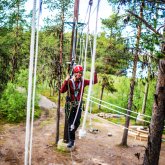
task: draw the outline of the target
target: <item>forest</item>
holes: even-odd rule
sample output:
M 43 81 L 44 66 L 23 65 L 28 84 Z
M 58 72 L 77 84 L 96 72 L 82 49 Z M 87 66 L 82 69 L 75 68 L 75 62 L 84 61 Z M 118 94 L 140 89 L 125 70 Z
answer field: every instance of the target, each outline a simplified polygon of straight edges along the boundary
M 59 90 L 66 76 L 72 68 L 73 63 L 83 65 L 85 69 L 84 77 L 90 79 L 90 74 L 95 70 L 98 74 L 98 83 L 93 86 L 91 94 L 91 102 L 93 101 L 92 113 L 96 114 L 101 112 L 122 115 L 124 115 L 124 119 L 120 122 L 124 127 L 121 143 L 122 146 L 127 146 L 128 129 L 130 125 L 136 125 L 136 120 L 139 114 L 146 123 L 140 123 L 149 128 L 149 134 L 144 156 L 143 164 L 148 165 L 154 165 L 158 164 L 161 147 L 163 141 L 162 137 L 165 133 L 164 129 L 165 111 L 165 0 L 107 0 L 108 4 L 112 7 L 112 13 L 106 18 L 101 18 L 102 11 L 98 11 L 100 18 L 96 18 L 96 28 L 98 19 L 101 23 L 101 31 L 90 32 L 89 22 L 92 18 L 93 14 L 90 15 L 89 7 L 93 13 L 96 13 L 96 10 L 103 1 L 98 0 L 96 7 L 92 6 L 93 1 L 89 0 L 88 10 L 85 20 L 79 20 L 78 4 L 80 0 L 45 0 L 39 1 L 36 8 L 36 1 L 33 2 L 33 10 L 29 11 L 24 7 L 28 0 L 1 0 L 0 3 L 0 103 L 0 125 L 4 125 L 8 123 L 16 124 L 21 123 L 26 123 L 28 115 L 28 100 L 33 105 L 33 99 L 29 100 L 29 90 L 36 92 L 34 104 L 34 120 L 40 118 L 42 111 L 38 103 L 41 95 L 45 96 L 57 104 L 56 115 L 56 129 L 55 142 L 57 145 L 59 138 L 59 119 L 60 107 L 65 107 L 65 95 L 61 94 Z M 45 16 L 42 22 L 42 27 L 39 23 L 45 11 L 52 14 Z M 89 88 L 85 88 L 84 101 L 87 102 L 87 95 Z M 94 69 L 92 71 L 92 58 L 95 54 Z M 109 103 L 117 109 L 107 108 Z M 112 119 L 111 122 L 119 122 Z

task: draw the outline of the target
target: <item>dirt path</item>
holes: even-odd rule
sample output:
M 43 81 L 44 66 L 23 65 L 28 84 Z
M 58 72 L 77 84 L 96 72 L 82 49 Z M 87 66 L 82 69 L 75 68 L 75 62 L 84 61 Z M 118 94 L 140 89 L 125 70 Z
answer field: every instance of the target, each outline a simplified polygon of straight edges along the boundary
M 93 116 L 92 124 L 93 128 L 98 129 L 98 133 L 90 133 L 88 130 L 86 137 L 79 140 L 77 136 L 76 145 L 74 151 L 66 153 L 58 152 L 54 146 L 55 136 L 55 109 L 50 110 L 46 110 L 47 106 L 52 105 L 52 102 L 47 102 L 46 107 L 44 103 L 44 110 L 41 118 L 34 122 L 33 144 L 32 161 L 32 165 L 138 165 L 142 164 L 144 149 L 146 142 L 144 141 L 135 140 L 133 137 L 128 137 L 128 148 L 124 148 L 117 146 L 121 141 L 123 131 L 120 127 L 113 125 L 107 121 L 97 116 Z M 24 154 L 25 132 L 25 124 L 14 125 L 6 124 L 1 127 L 0 132 L 0 165 L 24 165 Z M 159 165 L 163 165 L 165 161 L 164 154 L 165 156 L 165 143 L 162 143 L 162 149 L 160 157 L 160 161 Z M 61 126 L 60 130 L 63 131 L 62 125 L 63 123 L 64 115 L 65 114 L 61 113 Z M 138 159 L 135 155 L 136 153 L 140 153 L 140 158 Z M 61 133 L 60 137 L 63 138 L 63 133 Z M 51 108 L 55 108 L 54 103 Z M 108 133 L 112 134 L 112 136 L 108 136 Z

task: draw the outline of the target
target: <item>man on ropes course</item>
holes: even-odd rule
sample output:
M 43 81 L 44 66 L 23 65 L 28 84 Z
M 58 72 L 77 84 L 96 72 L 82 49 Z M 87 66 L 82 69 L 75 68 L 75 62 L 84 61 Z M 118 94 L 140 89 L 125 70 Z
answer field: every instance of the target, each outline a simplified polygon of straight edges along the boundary
M 81 115 L 82 109 L 82 95 L 86 86 L 90 84 L 90 80 L 87 80 L 82 78 L 83 72 L 83 67 L 80 65 L 76 65 L 73 69 L 73 75 L 71 79 L 69 75 L 68 75 L 62 85 L 60 92 L 63 93 L 67 91 L 68 91 L 69 95 L 70 96 L 67 96 L 65 107 L 65 111 L 68 119 L 68 132 L 69 142 L 67 146 L 68 148 L 72 148 L 74 145 L 75 137 L 75 133 L 80 124 Z M 93 84 L 96 84 L 97 82 L 97 74 L 95 71 L 94 76 Z

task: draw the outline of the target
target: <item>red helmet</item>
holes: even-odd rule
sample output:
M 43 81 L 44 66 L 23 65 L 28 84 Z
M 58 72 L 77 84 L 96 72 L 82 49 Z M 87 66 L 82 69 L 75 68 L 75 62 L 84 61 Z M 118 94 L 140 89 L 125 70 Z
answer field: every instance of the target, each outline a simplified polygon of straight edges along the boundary
M 83 67 L 80 65 L 76 65 L 73 70 L 74 73 L 81 72 L 83 71 Z

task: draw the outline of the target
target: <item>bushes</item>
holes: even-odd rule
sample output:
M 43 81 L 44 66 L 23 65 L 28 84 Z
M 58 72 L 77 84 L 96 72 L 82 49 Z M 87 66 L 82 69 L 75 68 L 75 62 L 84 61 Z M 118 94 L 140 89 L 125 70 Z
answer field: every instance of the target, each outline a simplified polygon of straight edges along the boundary
M 2 95 L 2 97 L 0 101 L 0 111 L 1 116 L 8 120 L 6 121 L 13 122 L 19 122 L 24 119 L 25 119 L 26 113 L 26 103 L 27 97 L 25 92 L 20 92 L 17 90 L 15 85 L 11 83 L 9 83 L 8 82 L 7 87 L 4 91 Z
M 27 95 L 26 90 L 23 89 L 25 88 L 17 88 L 15 84 L 9 83 L 8 82 L 7 87 L 2 94 L 2 96 L 0 100 L 0 118 L 2 118 L 8 121 L 8 122 L 12 122 L 17 123 L 22 121 L 25 120 L 26 116 L 26 111 Z M 34 117 L 38 117 L 40 116 L 40 112 L 39 107 L 38 108 L 35 104 L 35 108 L 36 110 L 34 116 Z

